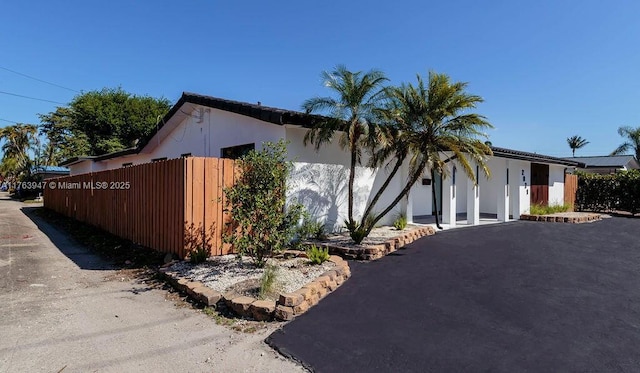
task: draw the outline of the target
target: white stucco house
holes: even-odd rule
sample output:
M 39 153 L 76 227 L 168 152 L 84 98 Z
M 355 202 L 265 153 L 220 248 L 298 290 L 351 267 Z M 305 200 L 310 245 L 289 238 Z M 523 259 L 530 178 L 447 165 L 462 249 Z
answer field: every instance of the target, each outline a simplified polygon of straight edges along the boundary
M 346 217 L 347 207 L 347 183 L 349 154 L 338 147 L 337 140 L 316 152 L 315 147 L 303 145 L 304 135 L 317 117 L 298 112 L 189 93 L 184 93 L 159 124 L 154 134 L 134 148 L 99 156 L 79 157 L 67 160 L 64 165 L 70 168 L 71 175 L 101 171 L 159 160 L 190 156 L 203 157 L 237 157 L 247 150 L 261 147 L 264 141 L 288 140 L 288 153 L 295 166 L 290 182 L 289 196 L 304 204 L 313 216 L 325 222 L 328 228 L 338 229 Z M 493 147 L 494 156 L 487 161 L 493 176 L 488 179 L 480 175 L 478 185 L 470 181 L 454 161 L 448 163 L 450 177 L 431 181 L 429 173 L 415 184 L 409 196 L 384 218 L 382 223 L 390 223 L 399 211 L 405 212 L 409 221 L 428 220 L 435 212 L 431 188 L 436 188 L 436 201 L 445 224 L 478 224 L 483 216 L 506 222 L 528 212 L 531 203 L 564 203 L 564 178 L 567 167 L 578 167 L 580 162 L 497 147 Z M 355 213 L 362 214 L 368 201 L 383 182 L 387 172 L 385 168 L 375 169 L 358 167 L 355 183 Z M 400 171 L 376 206 L 379 212 L 399 193 L 407 176 L 407 169 Z

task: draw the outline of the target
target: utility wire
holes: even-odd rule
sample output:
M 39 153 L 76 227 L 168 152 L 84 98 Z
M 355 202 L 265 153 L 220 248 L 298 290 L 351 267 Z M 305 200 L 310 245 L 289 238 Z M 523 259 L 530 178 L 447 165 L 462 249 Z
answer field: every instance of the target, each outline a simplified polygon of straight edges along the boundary
M 43 80 L 32 76 L 15 71 L 4 67 L 0 66 L 0 69 L 28 78 L 37 81 L 57 87 L 63 89 L 78 93 L 80 93 L 79 91 L 60 85 Z
M 19 124 L 19 122 L 15 122 L 15 121 L 8 120 L 1 118 L 0 117 L 0 121 L 8 122 L 10 123 Z
M 22 98 L 41 101 L 46 102 L 63 105 L 68 105 L 65 103 L 44 99 L 37 98 L 28 96 L 21 95 L 13 93 L 2 91 L 0 91 L 0 94 L 4 94 Z

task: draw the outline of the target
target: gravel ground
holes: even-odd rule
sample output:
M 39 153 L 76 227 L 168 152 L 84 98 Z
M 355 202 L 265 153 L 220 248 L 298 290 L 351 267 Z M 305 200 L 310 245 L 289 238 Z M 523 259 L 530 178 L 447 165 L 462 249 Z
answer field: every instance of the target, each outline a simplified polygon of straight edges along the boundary
M 170 271 L 178 272 L 179 276 L 202 282 L 206 286 L 220 292 L 224 292 L 237 283 L 252 279 L 260 279 L 264 272 L 264 268 L 255 268 L 249 257 L 243 257 L 241 262 L 235 255 L 225 255 L 211 258 L 205 262 L 195 265 L 188 262 L 179 262 L 169 267 Z M 295 291 L 320 276 L 324 272 L 333 268 L 335 264 L 327 261 L 320 265 L 309 265 L 307 258 L 275 259 L 269 259 L 268 264 L 277 265 L 276 288 L 285 293 Z
M 370 235 L 363 240 L 361 244 L 355 244 L 351 239 L 348 232 L 335 235 L 331 235 L 327 238 L 326 242 L 344 247 L 361 247 L 371 245 L 381 244 L 390 239 L 422 227 L 423 226 L 409 225 L 403 230 L 398 230 L 394 227 L 388 226 L 377 227 L 372 230 Z

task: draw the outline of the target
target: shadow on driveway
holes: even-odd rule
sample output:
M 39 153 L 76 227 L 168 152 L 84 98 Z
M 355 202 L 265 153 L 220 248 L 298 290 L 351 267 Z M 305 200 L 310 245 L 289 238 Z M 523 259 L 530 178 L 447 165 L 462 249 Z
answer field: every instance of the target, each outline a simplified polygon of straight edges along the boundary
M 35 213 L 37 209 L 42 209 L 42 207 L 22 207 L 20 210 L 30 219 L 34 222 L 40 231 L 45 234 L 54 245 L 66 256 L 76 264 L 79 268 L 89 270 L 112 270 L 118 268 L 87 249 L 70 238 L 67 233 L 61 231 L 49 224 Z
M 517 222 L 445 231 L 417 241 L 404 250 L 371 263 L 351 262 L 353 277 L 342 286 L 306 313 L 270 336 L 267 342 L 280 351 L 320 372 L 358 371 L 393 372 L 426 371 L 449 372 L 577 371 L 610 372 L 640 371 L 640 219 L 612 218 L 589 224 L 558 224 L 530 222 Z

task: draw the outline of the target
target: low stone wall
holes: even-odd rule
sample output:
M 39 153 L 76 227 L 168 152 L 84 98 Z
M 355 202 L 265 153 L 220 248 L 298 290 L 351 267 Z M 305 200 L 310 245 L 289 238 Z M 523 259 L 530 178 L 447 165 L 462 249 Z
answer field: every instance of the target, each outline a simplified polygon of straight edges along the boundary
M 570 223 L 583 223 L 595 221 L 602 220 L 601 215 L 597 214 L 583 214 L 579 216 L 573 216 L 551 215 L 530 215 L 526 214 L 520 216 L 520 219 L 523 220 L 545 222 Z
M 359 260 L 376 260 L 405 246 L 422 237 L 433 235 L 437 232 L 432 226 L 427 226 L 412 230 L 406 233 L 388 240 L 382 243 L 375 245 L 371 245 L 364 247 L 351 247 L 341 246 L 327 242 L 314 242 L 313 245 L 328 249 L 329 253 L 341 256 L 348 259 Z
M 200 282 L 195 282 L 179 277 L 176 272 L 171 272 L 166 268 L 162 268 L 158 271 L 177 289 L 187 294 L 193 299 L 207 306 L 216 307 L 222 302 L 230 309 L 239 316 L 252 318 L 259 321 L 270 321 L 275 319 L 283 321 L 290 320 L 306 311 L 317 303 L 328 294 L 335 290 L 351 276 L 350 268 L 345 260 L 338 256 L 332 255 L 328 260 L 336 264 L 335 268 L 324 273 L 311 282 L 305 285 L 300 289 L 290 293 L 280 295 L 277 301 L 260 300 L 233 292 L 221 293 L 205 286 Z

